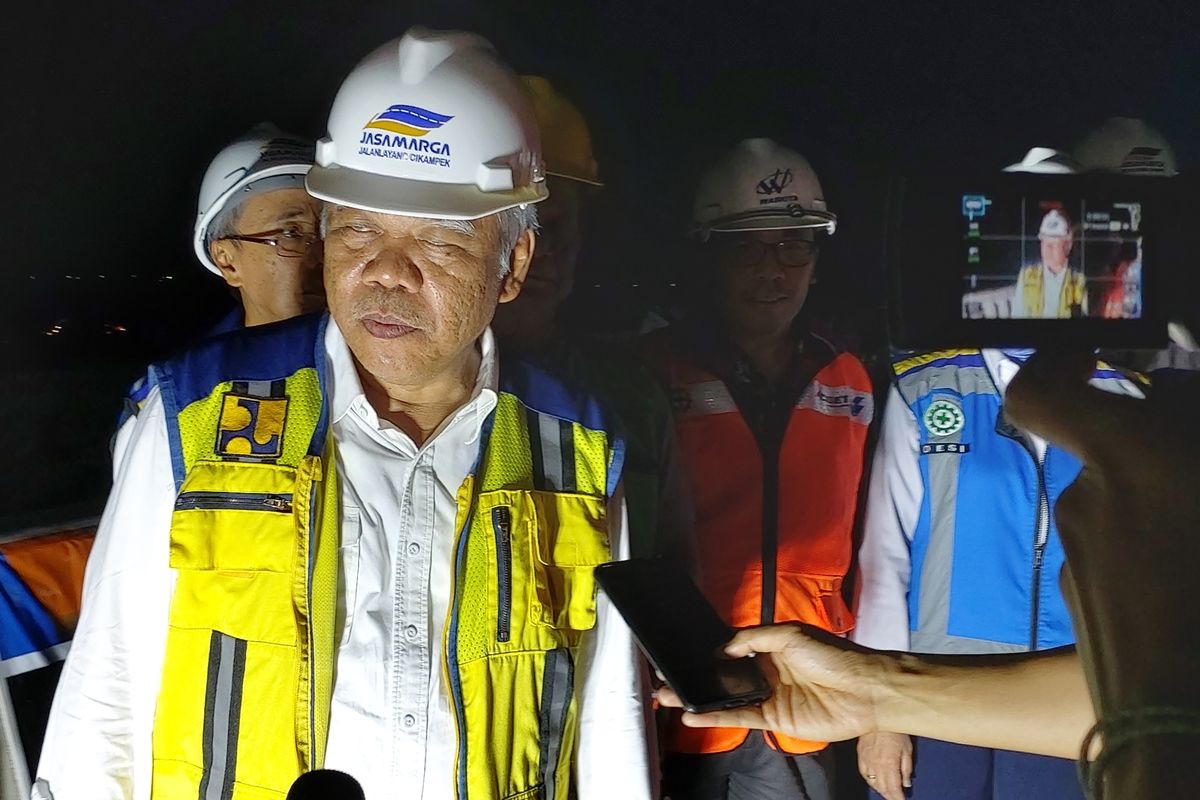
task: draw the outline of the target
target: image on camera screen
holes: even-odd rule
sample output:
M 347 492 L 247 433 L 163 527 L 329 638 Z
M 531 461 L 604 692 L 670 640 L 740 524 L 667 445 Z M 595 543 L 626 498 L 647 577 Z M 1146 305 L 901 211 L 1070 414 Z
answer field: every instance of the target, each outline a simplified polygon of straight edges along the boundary
M 1139 319 L 1142 315 L 1142 203 L 1090 199 L 963 194 L 961 199 L 962 225 L 963 289 L 961 311 L 962 319 Z

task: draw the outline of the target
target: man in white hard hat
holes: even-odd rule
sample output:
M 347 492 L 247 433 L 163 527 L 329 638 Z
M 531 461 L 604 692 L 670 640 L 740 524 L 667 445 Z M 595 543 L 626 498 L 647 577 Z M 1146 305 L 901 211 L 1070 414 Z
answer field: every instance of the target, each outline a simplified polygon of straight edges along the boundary
M 278 321 L 325 308 L 320 268 L 320 246 L 316 242 L 320 202 L 305 191 L 304 178 L 313 162 L 313 145 L 263 122 L 223 149 L 212 161 L 202 181 L 193 239 L 194 250 L 202 265 L 221 278 L 237 293 L 241 308 L 220 324 L 217 332 Z
M 1040 222 L 1038 233 L 1041 257 L 1040 262 L 1021 268 L 1014 291 L 1012 313 L 1013 318 L 1033 318 L 1038 319 L 1084 317 L 1088 315 L 1088 300 L 1087 283 L 1082 272 L 1069 266 L 1069 261 L 1074 243 L 1074 225 L 1065 211 L 1057 206 L 1047 210 Z
M 693 212 L 700 260 L 696 267 L 705 296 L 688 321 L 651 335 L 646 346 L 674 400 L 677 433 L 695 508 L 695 554 L 702 591 L 733 628 L 787 621 L 809 623 L 840 635 L 854 624 L 842 597 L 842 582 L 850 566 L 852 534 L 873 401 L 871 382 L 860 361 L 809 332 L 800 317 L 813 279 L 821 238 L 833 233 L 837 218 L 828 211 L 816 173 L 801 155 L 768 139 L 750 139 L 739 144 L 703 174 Z M 673 798 L 832 798 L 833 765 L 828 744 L 738 729 L 689 729 L 675 717 L 666 735 L 665 793 Z
M 620 479 L 623 445 L 599 403 L 543 370 L 499 358 L 488 325 L 497 304 L 517 297 L 535 249 L 535 204 L 547 196 L 535 123 L 516 77 L 476 35 L 417 29 L 369 54 L 341 85 L 306 185 L 324 205 L 325 280 L 330 312 L 216 338 L 151 370 L 152 389 L 124 457 L 96 539 L 79 629 L 55 699 L 34 795 L 40 798 L 282 798 L 299 774 L 318 768 L 338 769 L 358 779 L 367 798 L 646 798 L 650 796 L 642 693 L 631 635 L 595 588 L 594 566 L 625 555 L 628 543 Z

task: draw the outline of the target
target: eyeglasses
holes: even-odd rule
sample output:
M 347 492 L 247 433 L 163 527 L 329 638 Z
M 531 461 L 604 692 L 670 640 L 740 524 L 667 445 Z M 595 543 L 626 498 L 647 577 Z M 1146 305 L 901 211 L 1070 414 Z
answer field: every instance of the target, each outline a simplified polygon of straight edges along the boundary
M 776 263 L 784 267 L 798 268 L 809 265 L 817 255 L 818 247 L 815 242 L 801 239 L 788 239 L 768 244 L 752 237 L 734 236 L 720 242 L 720 246 L 733 265 L 740 268 L 757 266 L 763 263 L 768 253 L 773 252 Z
M 221 238 L 273 246 L 280 257 L 291 258 L 299 258 L 307 255 L 311 246 L 319 237 L 316 232 L 297 227 L 290 227 L 279 229 L 244 235 L 232 235 Z

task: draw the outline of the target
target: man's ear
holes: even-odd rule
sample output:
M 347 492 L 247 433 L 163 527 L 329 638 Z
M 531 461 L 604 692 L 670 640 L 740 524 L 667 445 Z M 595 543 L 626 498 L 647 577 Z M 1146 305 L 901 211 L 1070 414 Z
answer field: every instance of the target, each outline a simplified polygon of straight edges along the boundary
M 527 229 L 518 239 L 511 252 L 509 262 L 510 268 L 508 273 L 503 280 L 499 297 L 499 303 L 506 303 L 510 302 L 518 297 L 527 276 L 532 260 L 536 244 L 536 235 L 532 229 Z
M 213 261 L 218 267 L 224 280 L 230 287 L 237 288 L 242 287 L 243 279 L 238 270 L 235 257 L 236 247 L 234 242 L 226 239 L 222 239 L 210 243 L 210 254 Z

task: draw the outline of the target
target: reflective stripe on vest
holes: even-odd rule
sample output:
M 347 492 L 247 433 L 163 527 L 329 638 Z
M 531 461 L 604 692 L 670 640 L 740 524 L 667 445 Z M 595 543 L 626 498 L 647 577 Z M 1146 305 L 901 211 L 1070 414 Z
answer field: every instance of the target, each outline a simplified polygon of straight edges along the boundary
M 912 545 L 912 575 L 909 588 L 910 649 L 915 652 L 946 654 L 1010 653 L 1061 646 L 1074 642 L 1070 619 L 1057 584 L 1064 557 L 1050 510 L 1061 491 L 1075 479 L 1080 465 L 1067 453 L 1050 447 L 1040 468 L 1032 444 L 1002 420 L 1001 395 L 980 351 L 952 350 L 923 354 L 894 363 L 898 391 L 916 419 L 923 497 Z M 1093 379 L 1115 393 L 1129 393 L 1129 382 L 1102 365 Z M 1045 514 L 1045 540 L 1039 544 L 1043 520 Z M 1043 486 L 1047 505 L 1041 506 Z
M 323 764 L 333 680 L 340 514 L 332 439 L 325 425 L 323 326 L 311 319 L 269 333 L 250 332 L 153 370 L 163 394 L 180 492 L 171 526 L 171 566 L 179 573 L 170 611 L 167 651 L 154 728 L 153 794 L 157 797 L 244 799 L 283 798 L 296 776 Z M 620 475 L 622 443 L 608 434 L 598 409 L 588 396 L 576 396 L 543 373 L 505 364 L 495 412 L 489 420 L 479 465 L 460 490 L 453 602 L 446 630 L 445 665 L 459 731 L 458 797 L 492 800 L 537 790 L 548 800 L 566 800 L 577 728 L 573 671 L 581 635 L 595 625 L 594 566 L 610 560 L 606 510 Z M 245 369 L 254 380 L 220 380 Z
M 796 402 L 779 455 L 776 475 L 779 487 L 775 529 L 777 538 L 775 572 L 774 621 L 802 621 L 840 634 L 849 631 L 854 621 L 842 598 L 841 585 L 850 563 L 852 535 L 867 429 L 873 415 L 873 397 L 866 371 L 854 356 L 842 354 L 820 369 Z M 681 453 L 688 471 L 695 505 L 697 554 L 702 589 L 726 622 L 737 628 L 761 624 L 763 589 L 763 494 L 766 483 L 762 451 L 724 382 L 689 361 L 674 358 L 663 365 L 670 382 Z M 674 718 L 667 735 L 667 748 L 677 752 L 700 753 L 726 752 L 739 746 L 749 733 L 742 729 L 686 729 Z M 826 744 L 796 740 L 777 734 L 767 740 L 792 754 L 821 750 Z

